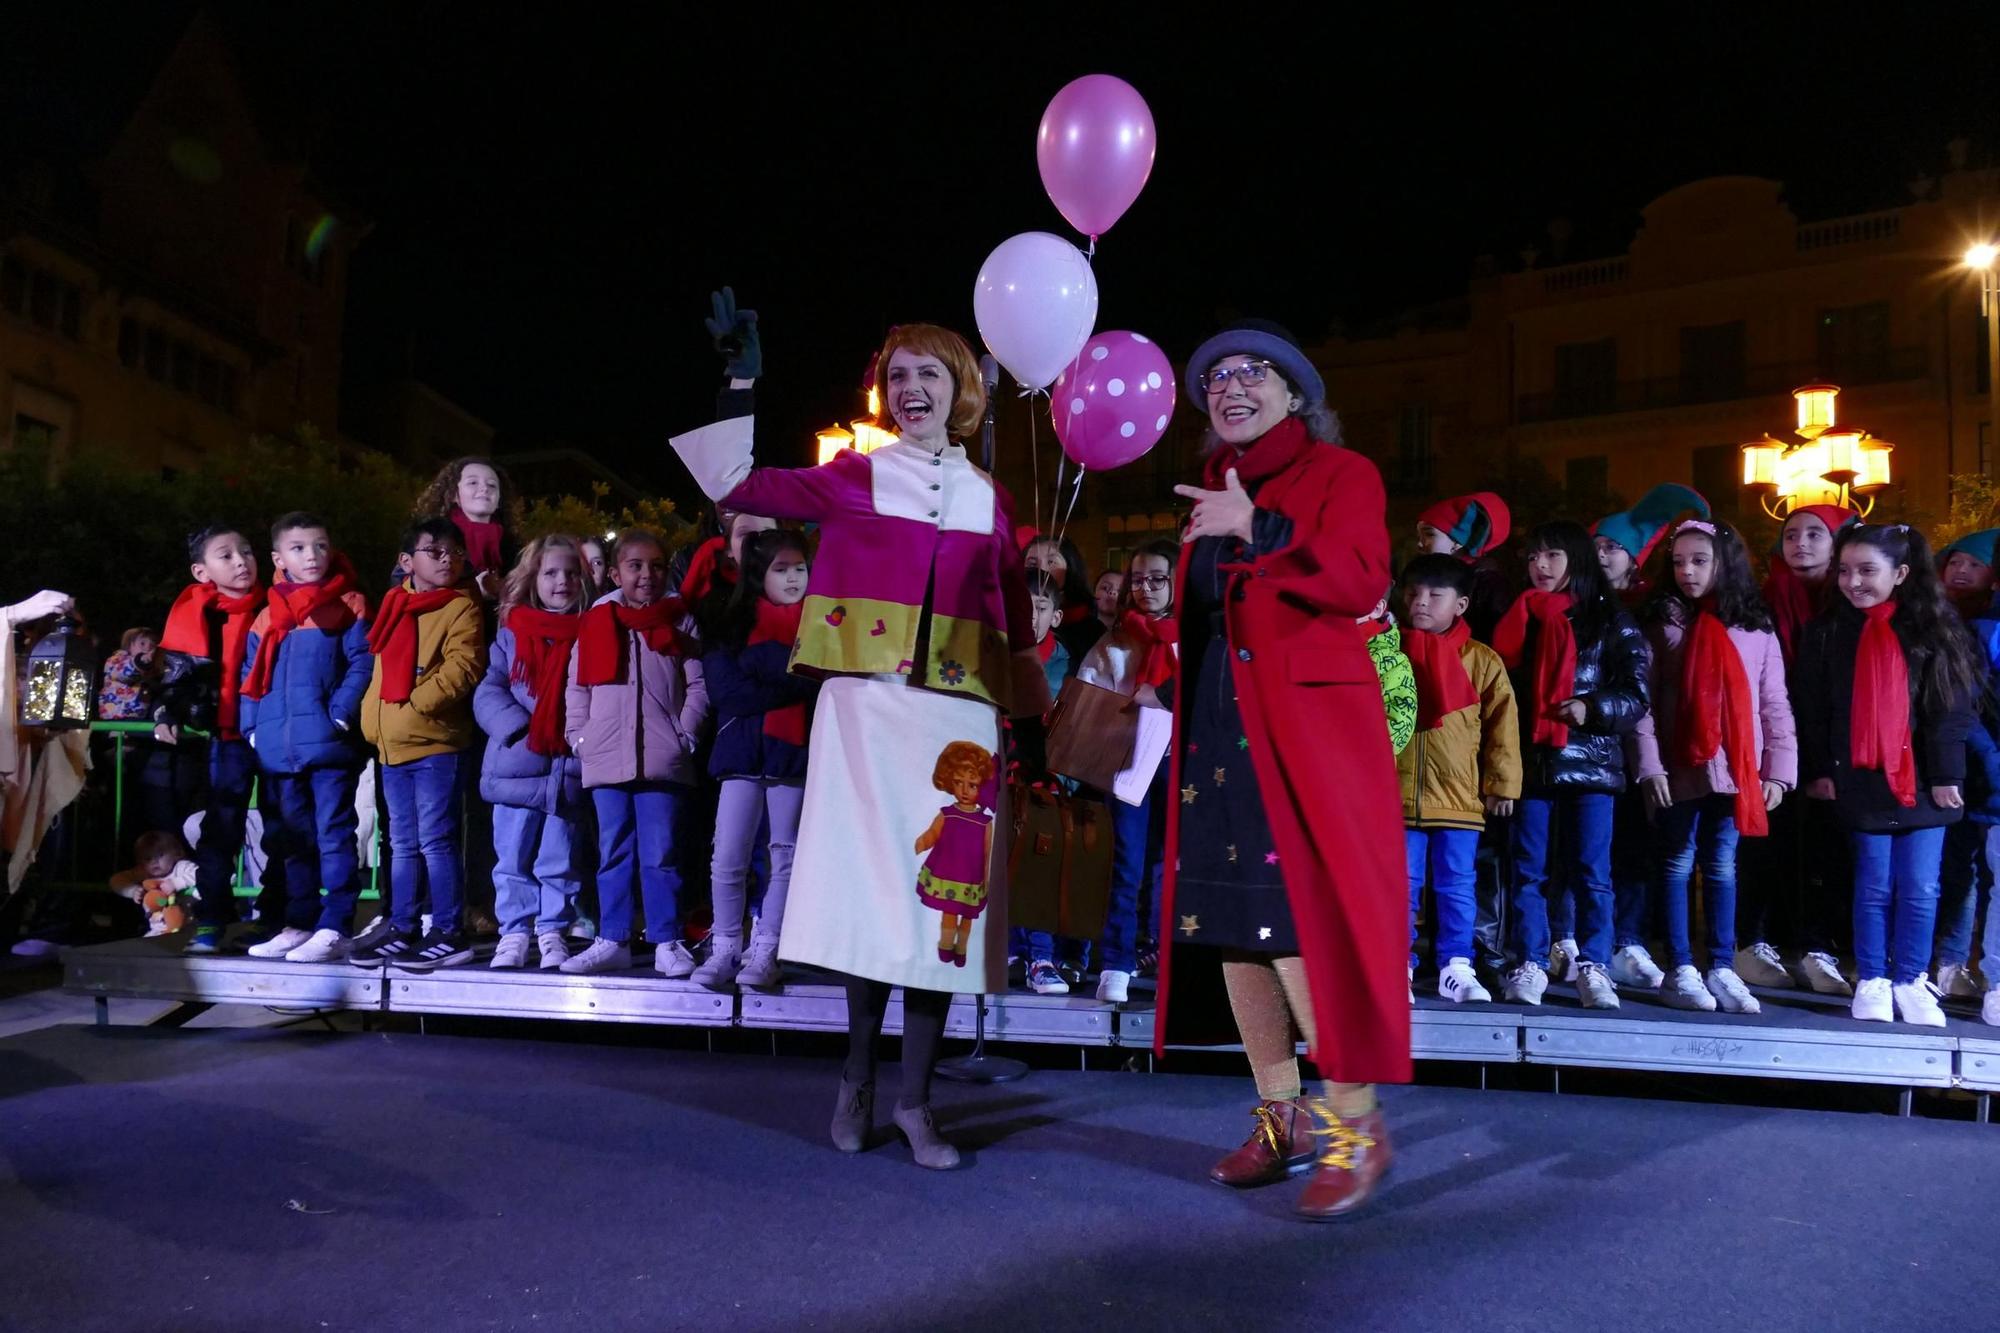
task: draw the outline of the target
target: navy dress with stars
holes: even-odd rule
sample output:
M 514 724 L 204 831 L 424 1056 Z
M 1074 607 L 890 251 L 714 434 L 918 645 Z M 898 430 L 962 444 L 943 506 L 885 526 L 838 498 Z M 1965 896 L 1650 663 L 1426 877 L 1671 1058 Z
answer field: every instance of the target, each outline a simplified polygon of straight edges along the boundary
M 1173 922 L 1165 923 L 1176 941 L 1273 956 L 1293 955 L 1299 950 L 1280 864 L 1265 814 L 1233 681 L 1223 602 L 1230 580 L 1219 564 L 1240 558 L 1242 543 L 1234 537 L 1205 537 L 1194 543 L 1180 612 L 1183 670 L 1181 788 L 1170 798 L 1180 801 L 1179 864 Z

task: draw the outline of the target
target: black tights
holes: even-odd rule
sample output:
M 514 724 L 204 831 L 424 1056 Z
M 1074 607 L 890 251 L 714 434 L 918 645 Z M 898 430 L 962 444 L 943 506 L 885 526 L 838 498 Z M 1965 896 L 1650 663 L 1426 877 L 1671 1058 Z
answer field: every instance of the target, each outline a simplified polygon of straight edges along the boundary
M 949 992 L 904 988 L 902 1084 L 897 1106 L 908 1109 L 929 1104 L 932 1069 L 938 1059 L 945 1023 L 952 997 Z M 848 1083 L 858 1085 L 874 1083 L 880 1034 L 892 988 L 889 984 L 849 975 L 845 981 L 848 1002 L 850 1046 L 843 1074 Z

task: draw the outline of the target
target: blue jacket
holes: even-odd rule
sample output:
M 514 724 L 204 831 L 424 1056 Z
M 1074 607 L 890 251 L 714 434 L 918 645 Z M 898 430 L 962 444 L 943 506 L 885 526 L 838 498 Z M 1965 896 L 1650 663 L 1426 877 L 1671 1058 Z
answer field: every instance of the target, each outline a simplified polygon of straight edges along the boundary
M 480 797 L 492 803 L 534 809 L 565 819 L 579 817 L 584 806 L 580 762 L 572 756 L 550 757 L 529 749 L 527 738 L 535 702 L 525 682 L 511 679 L 517 643 L 512 629 L 500 628 L 489 652 L 489 666 L 473 696 L 474 717 L 488 738 L 479 784 Z
M 789 673 L 790 645 L 771 640 L 735 650 L 719 649 L 705 654 L 701 667 L 717 722 L 708 770 L 716 778 L 753 777 L 788 783 L 804 782 L 807 764 L 807 749 L 768 737 L 763 730 L 764 715 L 771 710 L 812 699 L 817 691 L 817 682 Z
M 1967 622 L 1966 627 L 1983 654 L 1991 672 L 1976 724 L 1966 736 L 1966 817 L 1970 822 L 1989 825 L 2000 824 L 2000 616 L 1983 616 Z
M 341 607 L 328 606 L 279 642 L 267 694 L 260 698 L 240 697 L 239 727 L 256 750 L 260 767 L 275 773 L 294 773 L 321 767 L 361 767 L 367 756 L 358 728 L 361 704 L 371 677 L 374 659 L 368 648 L 367 604 L 358 593 L 349 593 Z M 248 637 L 242 674 L 246 681 L 257 657 L 269 612 L 259 612 Z M 322 623 L 336 623 L 352 615 L 345 629 L 321 628 Z

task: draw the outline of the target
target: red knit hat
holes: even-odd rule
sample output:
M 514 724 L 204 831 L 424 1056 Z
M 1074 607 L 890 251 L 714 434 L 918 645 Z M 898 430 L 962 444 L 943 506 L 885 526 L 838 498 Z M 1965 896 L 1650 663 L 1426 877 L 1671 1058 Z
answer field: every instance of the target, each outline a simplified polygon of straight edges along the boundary
M 1843 506 L 1832 504 L 1821 504 L 1796 507 L 1787 517 L 1787 526 L 1792 517 L 1801 514 L 1812 516 L 1822 522 L 1830 534 L 1837 535 L 1844 527 L 1861 521 L 1861 516 L 1858 512 Z
M 1511 515 L 1505 503 L 1496 493 L 1480 492 L 1440 501 L 1419 515 L 1417 521 L 1447 535 L 1460 549 L 1457 554 L 1468 561 L 1476 559 L 1505 543 L 1510 533 Z

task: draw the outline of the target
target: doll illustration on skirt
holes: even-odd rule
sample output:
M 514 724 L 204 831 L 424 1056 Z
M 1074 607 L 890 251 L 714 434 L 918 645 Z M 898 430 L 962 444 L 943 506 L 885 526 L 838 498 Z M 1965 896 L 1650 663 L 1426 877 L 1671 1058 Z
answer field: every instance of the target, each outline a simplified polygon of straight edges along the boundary
M 952 797 L 915 842 L 915 851 L 930 854 L 916 877 L 919 900 L 942 913 L 938 950 L 940 961 L 964 967 L 972 921 L 982 913 L 988 897 L 987 878 L 990 864 L 994 815 L 980 804 L 982 793 L 994 781 L 994 754 L 972 742 L 958 741 L 948 744 L 939 755 L 932 778 L 934 787 Z

